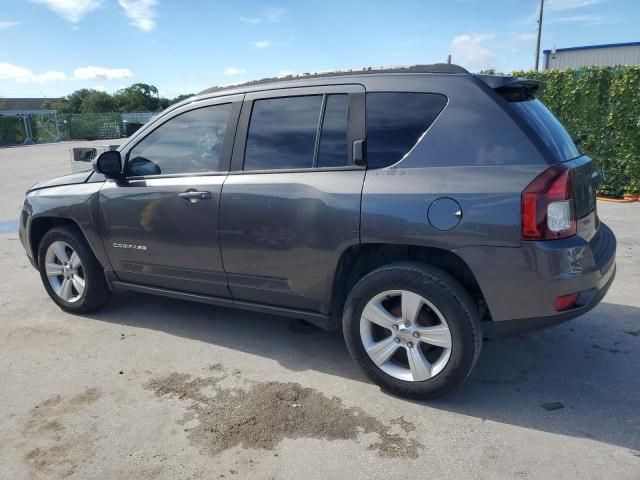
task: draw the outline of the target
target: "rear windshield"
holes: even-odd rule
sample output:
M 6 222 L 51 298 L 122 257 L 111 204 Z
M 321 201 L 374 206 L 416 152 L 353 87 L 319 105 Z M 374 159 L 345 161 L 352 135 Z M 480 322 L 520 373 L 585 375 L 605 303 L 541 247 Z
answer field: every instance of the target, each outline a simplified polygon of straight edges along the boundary
M 536 99 L 531 99 L 524 101 L 517 101 L 509 102 L 510 107 L 531 127 L 552 152 L 558 161 L 562 162 L 581 156 L 580 152 L 569 134 L 560 122 L 548 109 L 542 102 Z

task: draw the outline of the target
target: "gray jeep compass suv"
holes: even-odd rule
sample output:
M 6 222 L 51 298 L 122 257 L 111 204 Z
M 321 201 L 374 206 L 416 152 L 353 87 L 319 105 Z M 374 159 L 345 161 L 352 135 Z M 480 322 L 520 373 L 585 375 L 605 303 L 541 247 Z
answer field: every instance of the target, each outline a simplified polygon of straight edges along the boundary
M 595 192 L 599 175 L 590 159 L 582 154 L 560 123 L 535 96 L 540 83 L 511 77 L 475 75 L 452 65 L 433 65 L 390 72 L 373 71 L 266 82 L 206 91 L 166 110 L 134 134 L 118 150 L 104 153 L 94 163 L 94 172 L 79 173 L 37 184 L 26 195 L 20 225 L 20 238 L 50 297 L 65 311 L 82 314 L 105 306 L 113 290 L 122 289 L 299 318 L 332 330 L 342 330 L 351 355 L 369 377 L 389 392 L 410 397 L 429 398 L 452 390 L 469 375 L 479 355 L 483 336 L 529 330 L 574 318 L 596 306 L 614 279 L 616 240 L 610 229 L 597 218 Z

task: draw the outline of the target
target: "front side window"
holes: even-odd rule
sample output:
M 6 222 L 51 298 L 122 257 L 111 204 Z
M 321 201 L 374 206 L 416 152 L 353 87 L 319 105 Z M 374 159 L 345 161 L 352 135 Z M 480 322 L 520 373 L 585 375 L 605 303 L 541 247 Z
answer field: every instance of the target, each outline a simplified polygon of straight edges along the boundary
M 232 108 L 232 103 L 201 108 L 189 111 L 175 117 L 163 124 L 138 143 L 129 153 L 128 174 L 134 176 L 199 173 L 217 171 L 226 131 Z
M 395 92 L 366 93 L 367 148 L 367 164 L 369 168 L 379 168 L 388 166 L 399 161 L 418 141 L 424 132 L 431 126 L 446 104 L 446 97 L 436 94 Z

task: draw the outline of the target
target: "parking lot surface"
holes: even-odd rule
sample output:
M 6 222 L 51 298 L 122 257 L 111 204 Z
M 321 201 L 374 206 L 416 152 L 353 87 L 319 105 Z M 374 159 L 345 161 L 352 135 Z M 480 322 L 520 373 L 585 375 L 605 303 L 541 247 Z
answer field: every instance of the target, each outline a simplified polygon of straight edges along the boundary
M 68 150 L 74 143 L 0 149 L 0 405 L 0 479 L 106 478 L 149 479 L 245 478 L 256 479 L 432 478 L 437 479 L 640 479 L 640 204 L 597 203 L 600 215 L 618 237 L 618 275 L 603 303 L 584 317 L 551 329 L 524 336 L 485 342 L 478 365 L 460 391 L 426 404 L 390 397 L 365 379 L 348 356 L 341 338 L 294 320 L 132 293 L 115 294 L 107 308 L 91 316 L 75 316 L 64 313 L 47 297 L 37 272 L 29 264 L 16 234 L 18 213 L 26 188 L 40 180 L 70 172 Z

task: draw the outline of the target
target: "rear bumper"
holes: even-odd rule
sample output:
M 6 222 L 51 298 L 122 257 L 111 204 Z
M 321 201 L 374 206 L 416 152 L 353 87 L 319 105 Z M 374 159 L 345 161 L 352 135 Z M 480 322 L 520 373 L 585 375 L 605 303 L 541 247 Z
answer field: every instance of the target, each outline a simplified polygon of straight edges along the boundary
M 514 320 L 498 321 L 491 321 L 483 323 L 483 334 L 487 337 L 496 337 L 522 334 L 553 326 L 573 319 L 588 312 L 598 305 L 609 289 L 615 277 L 616 266 L 614 265 L 610 273 L 607 283 L 600 289 L 595 288 L 585 293 L 585 297 L 579 299 L 580 307 L 572 309 L 568 311 L 549 316 L 528 318 L 523 318 Z
M 542 242 L 524 242 L 520 248 L 483 247 L 466 247 L 455 252 L 467 263 L 475 275 L 483 294 L 493 321 L 485 325 L 487 333 L 503 334 L 523 332 L 556 324 L 579 316 L 595 307 L 603 298 L 613 281 L 615 274 L 616 239 L 612 231 L 603 222 L 593 238 L 588 241 L 578 236 L 566 239 Z M 554 302 L 558 296 L 580 293 L 575 308 L 561 312 L 555 311 Z

